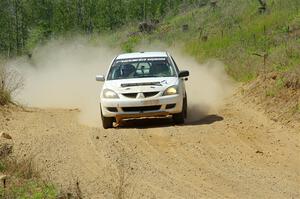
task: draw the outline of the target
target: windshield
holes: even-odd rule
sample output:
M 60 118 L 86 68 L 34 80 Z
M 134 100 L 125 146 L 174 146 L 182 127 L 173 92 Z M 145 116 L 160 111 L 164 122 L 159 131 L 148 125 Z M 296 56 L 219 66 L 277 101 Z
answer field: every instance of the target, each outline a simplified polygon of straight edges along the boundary
M 162 57 L 164 58 L 145 58 L 131 59 L 127 59 L 115 60 L 109 72 L 107 80 L 126 79 L 138 78 L 157 77 L 172 77 L 176 76 L 176 72 L 174 67 L 171 62 L 167 57 Z

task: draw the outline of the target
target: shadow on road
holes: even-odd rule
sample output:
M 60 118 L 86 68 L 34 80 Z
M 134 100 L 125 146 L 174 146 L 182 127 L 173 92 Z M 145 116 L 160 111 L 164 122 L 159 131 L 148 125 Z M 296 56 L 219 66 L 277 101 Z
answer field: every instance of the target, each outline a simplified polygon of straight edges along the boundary
M 217 115 L 209 115 L 205 116 L 199 119 L 200 120 L 195 120 L 187 121 L 185 125 L 205 125 L 212 124 L 219 121 L 223 121 L 225 119 L 221 116 Z
M 174 125 L 171 117 L 166 117 L 168 118 L 156 118 L 138 119 L 126 120 L 122 121 L 118 127 L 119 128 L 132 128 L 141 129 L 154 128 L 158 128 L 172 126 Z
M 154 118 L 140 119 L 126 120 L 122 121 L 118 128 L 128 128 L 128 129 L 132 128 L 141 129 L 154 128 L 158 128 L 174 126 L 174 125 L 173 121 L 171 117 L 166 117 L 168 118 Z M 207 125 L 212 124 L 216 122 L 224 120 L 225 119 L 221 116 L 217 115 L 208 115 L 197 119 L 193 118 L 193 120 L 189 120 L 183 125 L 178 125 L 180 126 Z

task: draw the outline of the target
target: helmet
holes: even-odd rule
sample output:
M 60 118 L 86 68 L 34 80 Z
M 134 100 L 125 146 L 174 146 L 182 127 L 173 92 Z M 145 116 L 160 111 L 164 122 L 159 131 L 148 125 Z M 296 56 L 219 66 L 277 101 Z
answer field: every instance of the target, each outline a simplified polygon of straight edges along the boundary
M 121 69 L 121 74 L 123 77 L 127 77 L 132 73 L 136 71 L 136 68 L 131 64 L 126 64 L 122 66 Z

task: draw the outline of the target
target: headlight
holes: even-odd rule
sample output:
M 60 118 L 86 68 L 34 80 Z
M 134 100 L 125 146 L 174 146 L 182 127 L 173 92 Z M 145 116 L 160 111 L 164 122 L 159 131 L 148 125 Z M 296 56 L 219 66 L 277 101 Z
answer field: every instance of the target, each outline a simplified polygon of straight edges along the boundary
M 178 94 L 178 87 L 176 86 L 172 86 L 168 88 L 167 88 L 164 93 L 164 95 L 173 95 Z
M 105 89 L 103 92 L 104 99 L 105 98 L 111 98 L 109 99 L 119 98 L 117 94 L 117 93 L 112 90 L 108 89 Z

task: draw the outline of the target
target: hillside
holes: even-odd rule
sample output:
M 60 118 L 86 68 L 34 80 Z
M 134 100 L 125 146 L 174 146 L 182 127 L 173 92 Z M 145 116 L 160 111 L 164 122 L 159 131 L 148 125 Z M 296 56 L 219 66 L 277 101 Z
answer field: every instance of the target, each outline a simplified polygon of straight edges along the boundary
M 292 120 L 300 122 L 300 2 L 295 0 L 280 0 L 266 1 L 265 10 L 261 10 L 262 8 L 259 1 L 231 1 L 219 0 L 215 4 L 207 3 L 197 8 L 187 8 L 177 15 L 173 16 L 167 17 L 152 31 L 148 33 L 138 31 L 137 27 L 132 26 L 113 35 L 114 41 L 120 41 L 124 51 L 135 51 L 135 47 L 146 42 L 150 44 L 156 42 L 159 49 L 162 46 L 179 46 L 182 52 L 192 56 L 199 62 L 203 63 L 211 59 L 217 59 L 222 61 L 225 65 L 227 73 L 236 81 L 246 83 L 250 83 L 241 90 L 247 99 L 254 102 L 268 113 L 276 120 L 284 120 L 286 123 Z M 154 44 L 151 49 L 156 49 Z

